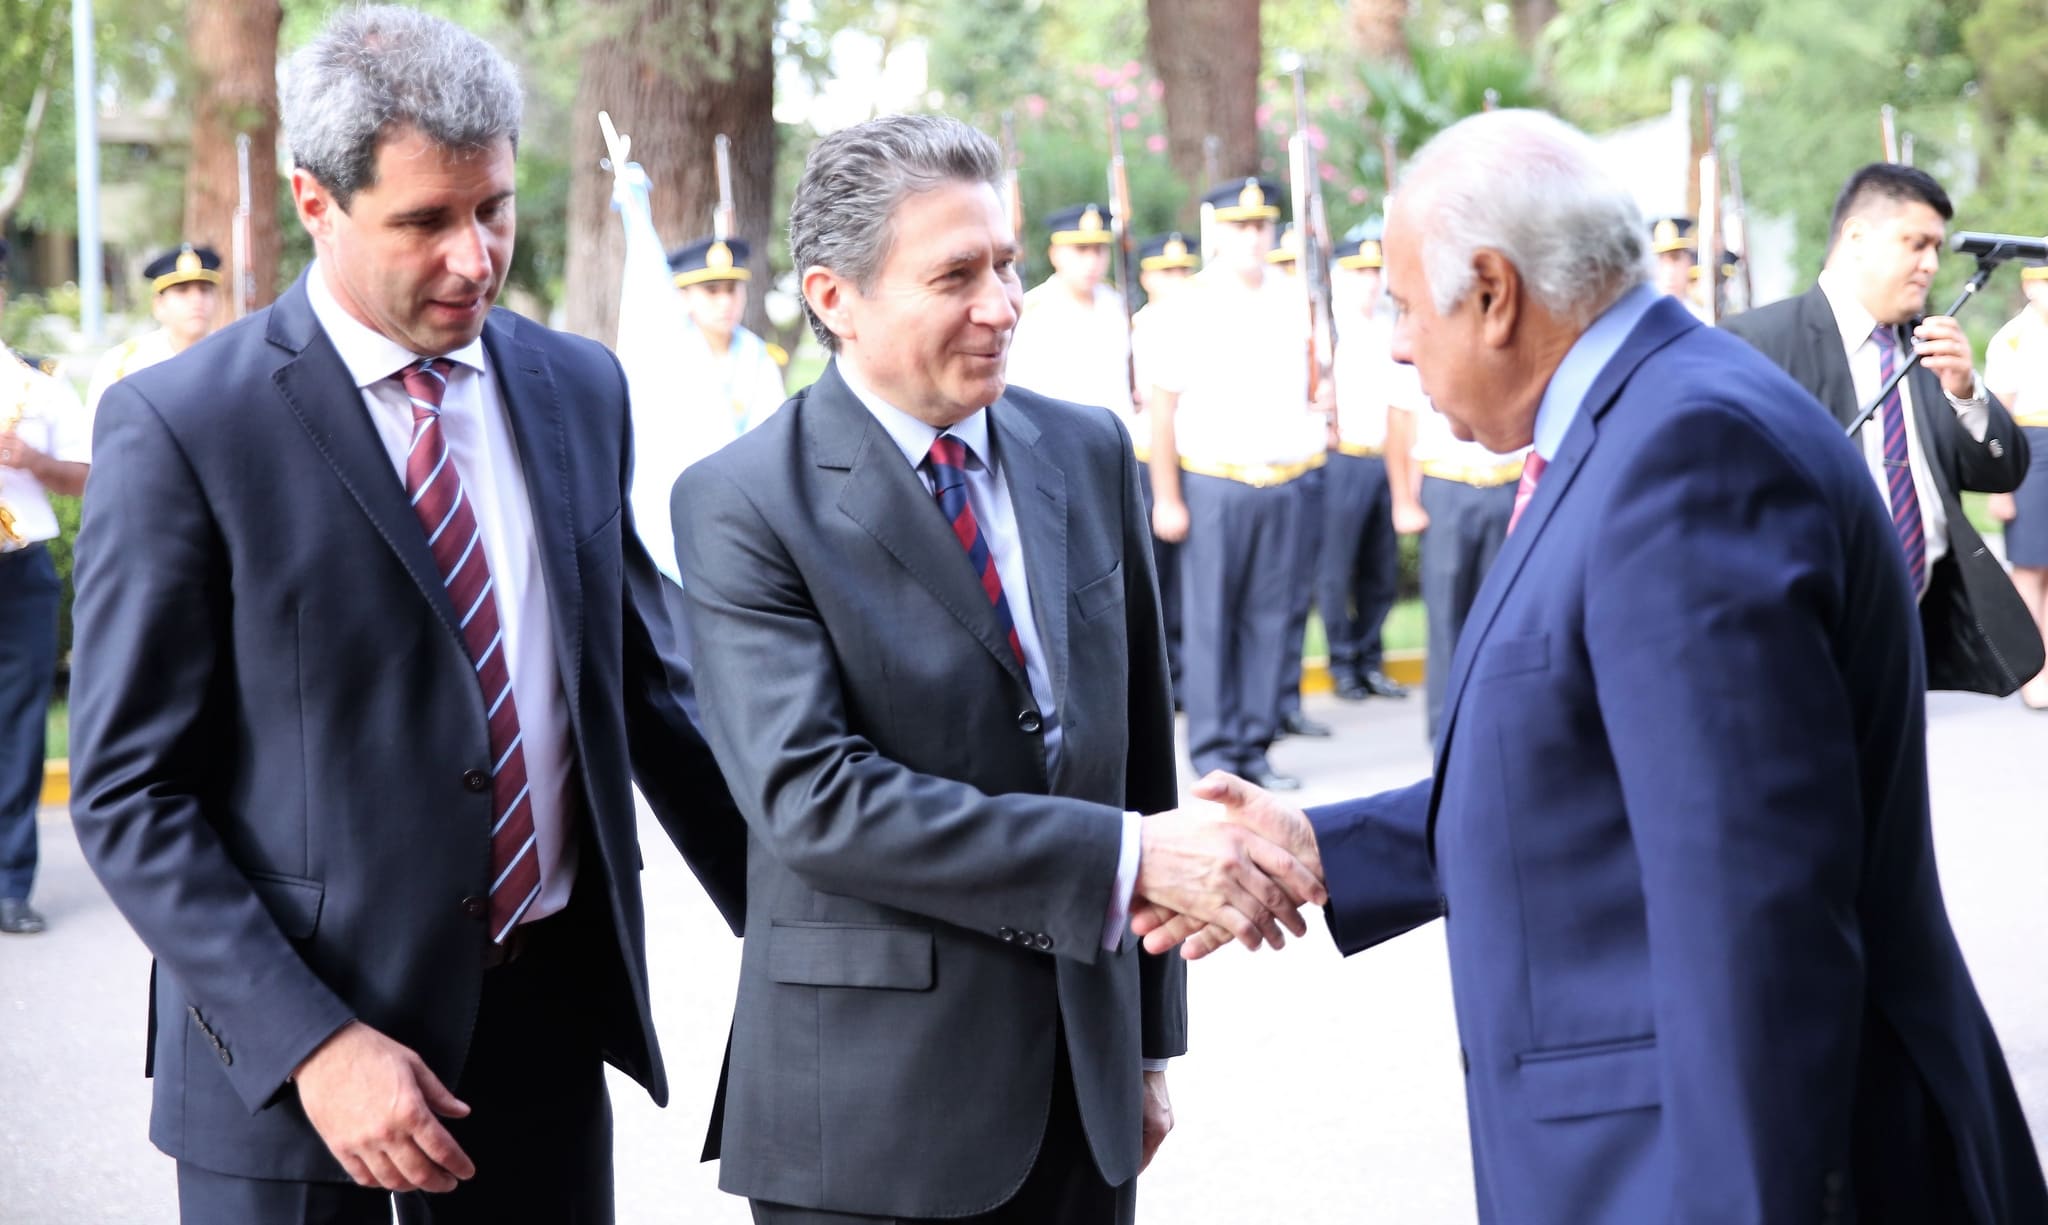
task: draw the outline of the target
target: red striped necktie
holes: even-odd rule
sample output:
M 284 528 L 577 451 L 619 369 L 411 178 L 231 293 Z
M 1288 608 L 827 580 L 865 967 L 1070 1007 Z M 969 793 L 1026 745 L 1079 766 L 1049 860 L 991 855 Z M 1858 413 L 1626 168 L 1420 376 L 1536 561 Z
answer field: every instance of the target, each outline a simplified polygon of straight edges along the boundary
M 1901 392 L 1895 387 L 1881 403 L 1879 414 L 1883 436 L 1883 460 L 1890 511 L 1916 595 L 1926 590 L 1928 569 L 1924 526 L 1912 471 Z M 1889 381 L 1896 368 L 1897 338 L 1890 325 L 1878 324 L 1871 335 L 1880 356 L 1880 381 Z
M 538 897 L 541 887 L 538 850 L 516 701 L 513 693 L 496 593 L 475 515 L 441 427 L 441 405 L 452 363 L 435 357 L 405 368 L 398 374 L 411 401 L 414 427 L 406 465 L 406 488 L 452 602 L 480 686 L 487 715 L 492 769 L 493 816 L 490 837 L 491 878 L 489 916 L 492 941 L 502 942 Z
M 1020 667 L 1026 667 L 1024 653 L 993 557 L 967 495 L 966 468 L 970 452 L 962 441 L 948 433 L 934 440 L 925 461 L 932 472 L 935 496 L 957 539 L 967 554 L 1007 641 Z

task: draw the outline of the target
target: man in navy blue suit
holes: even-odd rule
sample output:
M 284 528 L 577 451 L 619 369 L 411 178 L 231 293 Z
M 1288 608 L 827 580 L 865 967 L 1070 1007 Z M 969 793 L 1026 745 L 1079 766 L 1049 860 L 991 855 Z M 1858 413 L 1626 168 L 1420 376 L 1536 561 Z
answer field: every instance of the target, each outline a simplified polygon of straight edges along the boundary
M 1541 113 L 1504 111 L 1469 118 L 1437 137 L 1413 162 L 1385 231 L 1389 288 L 1402 315 L 1393 347 L 1460 432 L 1501 453 L 1534 444 L 1507 544 L 1477 597 L 1453 666 L 1433 781 L 1300 814 L 1236 778 L 1212 775 L 1199 789 L 1321 864 L 1336 943 L 1353 953 L 1441 916 L 1446 919 L 1481 1220 L 1546 1225 L 1659 1222 L 2041 1222 L 2048 1196 L 2005 1063 L 1946 918 L 1932 855 L 1924 746 L 1923 646 L 1901 551 L 1862 459 L 1821 406 L 1769 363 L 1650 290 L 1640 213 L 1582 135 Z M 1135 921 L 1156 952 L 1185 935 L 1190 957 L 1221 946 L 1216 931 L 1152 910 Z
M 409 8 L 342 10 L 293 60 L 283 103 L 295 201 L 318 260 L 274 306 L 111 388 L 97 413 L 99 473 L 88 481 L 78 558 L 74 824 L 89 862 L 152 955 L 153 1142 L 174 1158 L 185 1223 L 378 1222 L 429 1222 L 612 1220 L 608 1062 L 664 1100 L 667 1086 L 649 1012 L 633 780 L 736 928 L 744 905 L 745 831 L 707 748 L 684 710 L 655 569 L 639 542 L 624 495 L 631 466 L 625 379 L 604 348 L 493 308 L 513 249 L 519 89 L 509 63 L 475 36 Z

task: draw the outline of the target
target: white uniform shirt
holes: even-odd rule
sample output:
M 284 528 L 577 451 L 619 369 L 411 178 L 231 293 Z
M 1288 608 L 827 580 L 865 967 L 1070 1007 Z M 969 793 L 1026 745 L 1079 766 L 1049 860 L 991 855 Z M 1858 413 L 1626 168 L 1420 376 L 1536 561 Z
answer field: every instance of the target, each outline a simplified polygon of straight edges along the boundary
M 60 462 L 91 463 L 92 415 L 81 403 L 70 385 L 28 365 L 0 347 L 0 427 L 10 424 L 23 443 Z M 52 540 L 60 530 L 45 487 L 32 474 L 20 469 L 0 465 L 0 506 L 6 506 L 24 546 L 0 537 L 0 552 Z
M 695 406 L 701 402 L 703 411 L 730 416 L 728 440 L 757 427 L 778 409 L 787 398 L 782 370 L 769 352 L 765 341 L 745 327 L 736 328 L 724 355 L 714 354 L 701 332 L 693 326 L 688 331 L 686 369 L 691 373 L 683 394 L 693 402 L 685 411 L 699 411 Z M 707 431 L 708 436 L 720 436 L 714 431 Z
M 169 332 L 160 328 L 134 338 L 107 351 L 96 365 L 88 387 L 86 402 L 88 408 L 96 413 L 100 401 L 108 387 L 122 378 L 175 357 Z
M 1333 366 L 1339 434 L 1344 444 L 1383 450 L 1387 438 L 1387 411 L 1397 395 L 1415 399 L 1413 369 L 1394 362 L 1391 356 L 1392 323 L 1383 314 L 1366 317 L 1354 315 L 1341 329 L 1333 358 Z
M 1848 360 L 1858 408 L 1874 399 L 1883 382 L 1880 351 L 1872 335 L 1877 322 L 1839 277 L 1824 271 L 1817 280 L 1834 313 Z M 1950 551 L 1946 511 L 1917 426 L 1917 407 L 1909 377 L 1898 384 L 1916 498 L 1922 516 L 1926 561 L 1929 569 Z M 1888 509 L 1890 505 L 1889 479 L 1885 470 L 1882 409 L 1872 415 L 1861 432 L 1860 440 L 1868 468 Z M 1981 442 L 1989 429 L 1989 410 L 1984 402 L 1959 402 L 1949 397 L 1949 404 L 1935 408 L 1956 413 L 1971 436 Z M 1894 352 L 1894 363 L 1906 361 L 1907 350 L 1902 343 Z
M 1058 399 L 1110 409 L 1135 433 L 1136 415 L 1130 389 L 1131 342 L 1123 308 L 1114 289 L 1098 284 L 1091 304 L 1080 304 L 1058 281 L 1047 281 L 1024 295 L 1022 312 L 1009 348 L 1005 376 L 1009 384 Z
M 560 911 L 568 901 L 577 861 L 572 815 L 581 809 L 573 794 L 568 712 L 551 627 L 551 614 L 532 509 L 515 440 L 485 348 L 479 340 L 444 356 L 453 364 L 441 408 L 441 429 L 477 520 L 494 587 L 529 782 L 542 892 L 521 920 L 528 923 Z M 317 262 L 306 273 L 307 294 L 314 313 L 354 381 L 402 487 L 414 429 L 410 399 L 393 374 L 421 357 L 355 319 L 335 299 Z
M 2006 405 L 2018 424 L 2033 427 L 2048 426 L 2048 320 L 2029 307 L 2002 326 L 1993 338 L 1987 350 L 1983 383 L 1992 393 L 2002 398 L 2016 397 L 2017 402 Z
M 1307 397 L 1308 321 L 1301 287 L 1269 271 L 1258 288 L 1247 287 L 1235 274 L 1216 268 L 1199 273 L 1169 301 L 1159 305 L 1160 344 L 1146 356 L 1154 386 L 1179 396 L 1174 417 L 1175 443 L 1181 457 L 1193 464 L 1292 465 L 1320 454 L 1327 448 L 1324 418 L 1310 411 Z

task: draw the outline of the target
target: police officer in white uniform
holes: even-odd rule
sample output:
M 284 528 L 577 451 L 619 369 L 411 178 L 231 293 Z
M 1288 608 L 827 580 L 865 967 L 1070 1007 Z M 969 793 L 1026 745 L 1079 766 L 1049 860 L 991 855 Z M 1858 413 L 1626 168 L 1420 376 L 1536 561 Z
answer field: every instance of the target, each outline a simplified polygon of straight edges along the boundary
M 223 280 L 221 257 L 213 249 L 188 243 L 160 255 L 145 267 L 143 275 L 151 284 L 153 316 L 159 327 L 114 347 L 101 357 L 89 382 L 86 404 L 94 413 L 107 388 L 123 377 L 167 360 L 185 351 L 212 331 Z

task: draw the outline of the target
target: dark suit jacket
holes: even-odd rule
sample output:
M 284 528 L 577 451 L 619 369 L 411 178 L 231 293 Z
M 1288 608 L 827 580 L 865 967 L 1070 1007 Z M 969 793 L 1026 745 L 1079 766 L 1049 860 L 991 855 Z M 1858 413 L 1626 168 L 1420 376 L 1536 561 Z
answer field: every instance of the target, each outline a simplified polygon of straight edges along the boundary
M 486 928 L 463 904 L 488 893 L 490 791 L 464 782 L 491 765 L 483 697 L 423 534 L 351 378 L 313 315 L 301 281 L 278 302 L 172 361 L 122 380 L 102 402 L 77 554 L 76 660 L 72 692 L 75 827 L 88 860 L 155 958 L 153 1140 L 172 1155 L 227 1174 L 278 1179 L 344 1179 L 285 1082 L 296 1065 L 351 1016 L 414 1048 L 446 1084 L 458 1081 L 479 996 Z M 648 1008 L 632 775 L 729 920 L 743 910 L 743 830 L 705 744 L 676 702 L 656 574 L 622 508 L 630 459 L 624 379 L 604 349 L 497 310 L 483 332 L 531 498 L 581 793 L 582 863 L 575 904 L 596 933 L 592 1006 L 608 1058 L 663 1100 L 667 1087 Z
M 1171 704 L 1148 534 L 1129 440 L 1113 416 L 1013 389 L 990 409 L 993 446 L 1012 497 L 1065 740 L 1050 773 L 1033 697 L 959 544 L 905 455 L 846 386 L 835 366 L 761 426 L 682 474 L 672 500 L 708 735 L 750 828 L 748 924 L 723 1115 L 721 1187 L 734 1193 L 803 1207 L 916 1218 L 974 1214 L 1006 1201 L 1031 1167 L 1045 1129 L 1062 1026 L 1083 1121 L 1100 1171 L 1112 1185 L 1136 1176 L 1140 1144 L 1141 1058 L 1178 1055 L 1185 1045 L 1180 961 L 1145 957 L 1128 937 L 1114 954 L 1100 947 L 1117 865 L 1122 811 L 1156 812 L 1176 803 Z
M 1930 842 L 1920 637 L 1897 538 L 1858 449 L 1784 374 L 1667 298 L 1652 307 L 1599 376 L 1471 608 L 1453 668 L 1435 782 L 1313 812 L 1330 892 L 1332 933 L 1349 953 L 1445 913 L 1482 1221 L 1521 1224 L 2048 1221 L 2048 1193 L 2005 1064 L 1945 915 Z
M 1923 452 L 1930 458 L 1947 517 L 1950 552 L 1957 565 L 1952 577 L 1938 567 L 1921 605 L 1929 687 L 2008 695 L 2042 669 L 2043 639 L 2006 573 L 1962 511 L 1959 491 L 2010 492 L 2024 479 L 2029 463 L 2029 444 L 1996 396 L 1989 397 L 1990 425 L 1982 443 L 1973 438 L 1951 410 L 1937 376 L 1918 365 L 1908 375 Z M 1755 346 L 1823 404 L 1845 429 L 1860 411 L 1841 334 L 1826 296 L 1817 285 L 1805 294 L 1731 318 L 1722 325 Z

